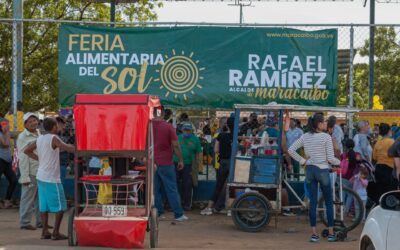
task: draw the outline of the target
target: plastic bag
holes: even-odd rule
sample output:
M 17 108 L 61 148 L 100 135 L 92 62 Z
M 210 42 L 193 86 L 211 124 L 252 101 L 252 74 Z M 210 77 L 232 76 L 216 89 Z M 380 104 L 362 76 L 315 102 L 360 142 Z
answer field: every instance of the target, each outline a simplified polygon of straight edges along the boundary
M 103 204 L 101 205 L 107 204 L 111 204 L 113 203 L 112 194 L 112 185 L 109 183 L 100 183 L 99 186 L 97 201 L 98 204 Z M 102 158 L 104 159 L 101 159 L 102 164 L 102 168 L 99 172 L 100 175 L 108 176 L 112 175 L 112 170 L 109 164 L 108 159 Z

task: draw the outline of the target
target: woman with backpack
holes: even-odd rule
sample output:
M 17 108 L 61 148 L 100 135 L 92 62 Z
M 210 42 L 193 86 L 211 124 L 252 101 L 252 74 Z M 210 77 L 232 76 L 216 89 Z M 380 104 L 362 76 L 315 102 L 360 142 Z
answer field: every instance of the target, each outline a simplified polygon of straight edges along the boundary
M 333 242 L 337 240 L 333 230 L 334 223 L 333 216 L 333 197 L 332 186 L 329 173 L 330 171 L 331 165 L 336 166 L 340 165 L 340 160 L 334 157 L 334 153 L 332 139 L 328 134 L 322 131 L 325 131 L 327 126 L 322 113 L 315 113 L 308 121 L 310 131 L 302 136 L 289 148 L 288 152 L 290 156 L 301 164 L 306 166 L 306 177 L 307 185 L 310 195 L 310 207 L 309 211 L 310 221 L 310 225 L 312 229 L 311 242 L 318 242 L 320 238 L 317 233 L 316 224 L 316 220 L 318 196 L 318 184 L 321 189 L 325 200 L 326 210 L 329 230 L 328 241 Z M 302 147 L 304 148 L 306 159 L 299 155 L 296 151 Z

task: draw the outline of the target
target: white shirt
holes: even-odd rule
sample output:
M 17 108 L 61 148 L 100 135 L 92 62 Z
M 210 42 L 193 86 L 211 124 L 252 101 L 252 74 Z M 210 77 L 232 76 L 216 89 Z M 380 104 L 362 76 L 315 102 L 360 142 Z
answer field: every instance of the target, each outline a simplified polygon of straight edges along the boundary
M 309 165 L 313 165 L 318 167 L 322 169 L 326 169 L 330 168 L 330 164 L 335 165 L 339 165 L 341 161 L 334 157 L 333 143 L 331 138 L 328 134 L 324 133 L 307 133 L 302 136 L 289 148 L 288 152 L 291 157 L 303 165 L 305 164 Z M 296 151 L 304 146 L 305 155 L 308 156 L 308 161 L 299 155 Z
M 39 165 L 38 161 L 35 160 L 27 156 L 24 152 L 25 148 L 30 144 L 36 141 L 38 137 L 40 134 L 39 130 L 37 130 L 37 134 L 31 133 L 26 129 L 18 135 L 17 143 L 18 155 L 20 173 L 21 175 L 19 181 L 21 183 L 26 183 L 31 182 L 30 175 L 35 176 L 37 175 L 37 173 Z M 36 149 L 33 153 L 37 153 Z
M 57 183 L 61 183 L 60 174 L 60 167 L 59 148 L 53 149 L 52 144 L 53 138 L 57 135 L 51 134 L 45 134 L 47 135 L 42 135 L 38 138 L 36 143 L 37 147 L 37 151 L 39 160 L 39 167 L 37 175 L 37 179 L 44 182 Z

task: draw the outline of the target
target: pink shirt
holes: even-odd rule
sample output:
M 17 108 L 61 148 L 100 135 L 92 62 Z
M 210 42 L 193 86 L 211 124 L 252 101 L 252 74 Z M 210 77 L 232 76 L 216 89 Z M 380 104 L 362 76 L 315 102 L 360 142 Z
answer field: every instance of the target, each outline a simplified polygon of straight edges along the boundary
M 154 145 L 154 156 L 156 165 L 160 166 L 173 165 L 173 149 L 172 142 L 178 140 L 175 130 L 171 124 L 165 121 L 161 120 L 153 120 L 152 125 L 153 125 Z

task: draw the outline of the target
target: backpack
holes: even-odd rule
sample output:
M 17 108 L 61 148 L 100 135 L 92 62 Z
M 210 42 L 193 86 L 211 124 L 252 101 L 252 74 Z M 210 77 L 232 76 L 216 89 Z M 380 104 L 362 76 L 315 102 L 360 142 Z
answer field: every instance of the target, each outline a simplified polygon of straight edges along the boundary
M 346 175 L 347 171 L 348 173 L 349 162 L 348 158 L 347 153 L 342 153 L 340 159 L 340 170 L 342 174 L 342 176 Z

